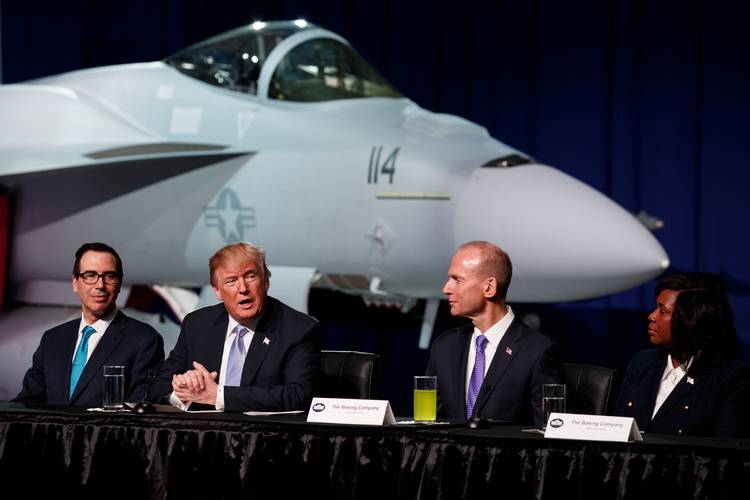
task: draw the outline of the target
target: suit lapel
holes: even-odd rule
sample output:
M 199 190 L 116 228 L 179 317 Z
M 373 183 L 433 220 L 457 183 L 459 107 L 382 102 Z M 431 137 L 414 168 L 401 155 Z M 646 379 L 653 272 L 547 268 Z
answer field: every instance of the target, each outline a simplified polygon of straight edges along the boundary
M 277 330 L 278 326 L 277 321 L 276 304 L 272 298 L 267 297 L 266 302 L 266 308 L 259 322 L 246 355 L 241 380 L 243 386 L 252 384 L 260 367 L 271 348 L 278 334 Z
M 457 402 L 457 406 L 461 409 L 461 415 L 466 415 L 466 394 L 467 370 L 469 347 L 473 332 L 473 326 L 470 325 L 462 328 L 455 349 L 463 351 L 461 356 L 450 356 L 450 380 L 458 382 L 454 386 L 453 392 L 450 396 Z
M 636 413 L 641 414 L 644 422 L 650 422 L 654 413 L 654 409 L 661 382 L 661 380 L 666 364 L 666 356 L 661 358 L 661 360 L 657 365 L 653 366 L 648 375 L 643 378 L 642 384 L 644 384 L 648 392 L 647 405 L 643 408 L 637 409 Z
M 72 365 L 72 361 L 78 338 L 78 328 L 80 324 L 80 318 L 71 322 L 65 333 L 64 337 L 62 340 L 62 347 L 61 352 L 65 353 L 65 358 L 61 360 L 62 362 L 57 364 L 56 368 L 58 372 L 58 376 L 56 379 L 64 382 L 62 394 L 69 395 L 70 380 Z
M 519 318 L 515 318 L 501 340 L 493 357 L 492 362 L 487 372 L 475 405 L 475 415 L 484 406 L 495 387 L 522 348 L 522 330 Z
M 208 334 L 205 338 L 207 339 L 205 346 L 201 351 L 201 355 L 198 359 L 203 360 L 204 367 L 210 372 L 215 371 L 220 374 L 223 352 L 226 340 L 229 317 L 224 305 L 221 303 L 216 306 L 219 313 L 216 318 L 210 326 Z M 192 360 L 188 360 L 188 370 L 193 369 Z
M 107 328 L 98 344 L 89 358 L 85 365 L 70 401 L 74 402 L 88 384 L 97 379 L 101 382 L 100 377 L 102 373 L 102 367 L 106 361 L 124 338 L 125 334 L 124 323 L 125 325 L 125 317 L 123 313 L 118 311 L 116 316 Z M 70 376 L 70 370 L 68 370 L 68 381 Z

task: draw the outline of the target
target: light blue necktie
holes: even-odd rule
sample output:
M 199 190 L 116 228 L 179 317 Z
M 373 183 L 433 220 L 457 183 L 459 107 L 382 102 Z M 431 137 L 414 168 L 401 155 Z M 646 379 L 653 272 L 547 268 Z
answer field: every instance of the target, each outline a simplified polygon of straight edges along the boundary
M 484 349 L 489 340 L 483 335 L 479 335 L 476 340 L 476 356 L 474 365 L 470 380 L 467 396 L 466 409 L 466 413 L 467 419 L 472 418 L 473 411 L 475 403 L 484 379 L 485 359 Z
M 72 365 L 69 390 L 69 398 L 72 397 L 78 381 L 86 364 L 88 351 L 88 341 L 91 335 L 97 331 L 89 325 L 87 325 L 83 330 L 82 337 L 75 354 Z
M 227 365 L 227 375 L 225 379 L 225 386 L 240 386 L 242 373 L 246 355 L 246 351 L 243 337 L 249 330 L 242 325 L 238 325 L 233 329 L 236 333 L 235 337 L 231 345 Z

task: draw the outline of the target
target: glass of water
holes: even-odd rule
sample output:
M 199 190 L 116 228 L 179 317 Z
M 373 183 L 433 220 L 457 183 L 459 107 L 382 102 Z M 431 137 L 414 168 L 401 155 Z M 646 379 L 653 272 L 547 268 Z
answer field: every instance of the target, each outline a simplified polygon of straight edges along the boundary
M 105 411 L 115 411 L 122 410 L 124 405 L 125 386 L 124 383 L 124 366 L 111 366 L 103 366 L 104 381 L 102 409 Z
M 542 390 L 543 388 L 542 400 L 544 420 L 544 428 L 546 428 L 551 413 L 564 413 L 566 408 L 566 386 L 563 384 L 544 384 Z

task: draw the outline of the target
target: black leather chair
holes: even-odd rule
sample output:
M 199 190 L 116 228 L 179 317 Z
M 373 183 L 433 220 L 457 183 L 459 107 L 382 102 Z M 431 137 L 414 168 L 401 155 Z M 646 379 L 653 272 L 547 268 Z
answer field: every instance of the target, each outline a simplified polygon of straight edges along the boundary
M 321 366 L 314 396 L 319 397 L 330 397 L 360 399 L 376 399 L 379 371 L 379 358 L 378 354 L 352 351 L 330 351 L 322 350 L 321 355 Z
M 579 364 L 563 363 L 567 386 L 567 403 L 566 412 L 571 413 L 606 415 L 609 408 L 616 370 L 608 368 Z

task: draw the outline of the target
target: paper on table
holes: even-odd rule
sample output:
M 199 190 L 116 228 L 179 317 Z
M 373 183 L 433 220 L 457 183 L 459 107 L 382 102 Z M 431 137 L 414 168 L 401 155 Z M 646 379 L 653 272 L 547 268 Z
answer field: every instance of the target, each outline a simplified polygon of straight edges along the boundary
M 522 429 L 522 432 L 531 433 L 535 433 L 539 434 L 544 435 L 545 431 L 542 429 L 531 428 L 529 429 Z
M 100 407 L 87 408 L 86 410 L 90 412 L 120 413 L 133 413 L 133 409 L 136 403 L 125 402 L 123 408 L 118 410 L 105 410 Z M 170 405 L 154 404 L 155 413 L 167 413 L 171 412 L 178 413 L 187 413 L 187 410 Z M 221 412 L 221 410 L 210 409 L 206 410 L 191 410 L 190 413 L 217 412 Z
M 298 411 L 286 411 L 272 412 L 256 411 L 252 411 L 244 412 L 245 415 L 252 416 L 270 416 L 274 415 L 293 414 L 304 413 L 304 410 L 300 410 Z
M 444 425 L 449 424 L 452 422 L 442 421 L 422 421 L 404 420 L 399 421 L 395 421 L 397 425 Z

